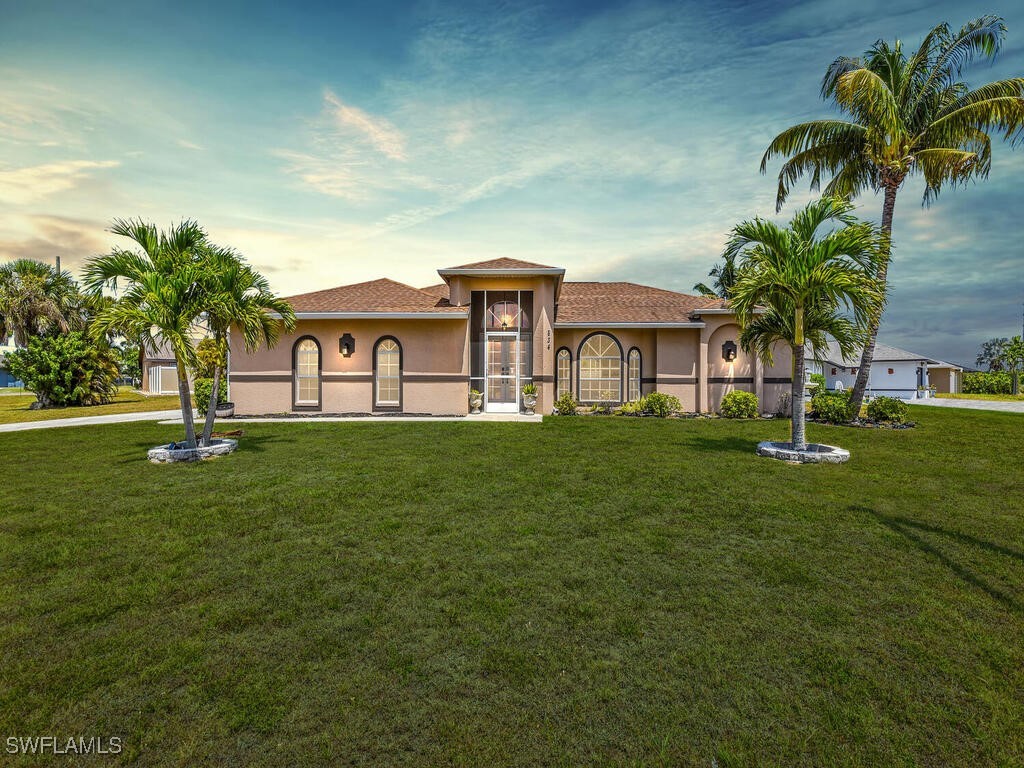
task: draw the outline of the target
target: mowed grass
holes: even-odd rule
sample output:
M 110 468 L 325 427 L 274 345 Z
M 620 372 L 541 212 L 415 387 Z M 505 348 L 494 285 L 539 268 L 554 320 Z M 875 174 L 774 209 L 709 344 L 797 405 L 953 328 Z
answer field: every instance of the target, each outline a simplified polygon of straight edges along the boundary
M 4 394 L 0 399 L 0 423 L 30 422 L 57 419 L 175 409 L 180 407 L 178 395 L 162 395 L 148 396 L 127 388 L 121 388 L 112 402 L 102 405 L 83 407 L 59 407 L 36 410 L 30 410 L 30 405 L 36 401 L 35 394 Z M 21 391 L 14 388 L 7 388 L 12 392 Z
M 0 721 L 6 734 L 120 735 L 126 752 L 89 764 L 297 766 L 326 765 L 1020 765 L 1024 758 L 1024 463 L 1010 457 L 1024 433 L 1020 415 L 916 408 L 916 430 L 888 431 L 810 425 L 810 438 L 852 448 L 851 464 L 795 467 L 753 456 L 756 440 L 786 436 L 786 422 L 669 421 L 604 418 L 548 419 L 541 425 L 509 423 L 248 424 L 238 454 L 199 465 L 153 466 L 142 460 L 145 448 L 178 436 L 167 426 L 136 424 L 0 435 L 5 481 L 0 527 Z

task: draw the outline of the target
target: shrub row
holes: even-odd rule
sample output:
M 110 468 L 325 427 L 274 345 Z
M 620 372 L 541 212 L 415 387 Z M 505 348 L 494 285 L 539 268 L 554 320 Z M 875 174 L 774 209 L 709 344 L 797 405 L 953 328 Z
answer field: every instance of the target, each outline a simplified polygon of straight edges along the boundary
M 968 372 L 963 375 L 961 390 L 963 394 L 1010 394 L 1012 390 L 1012 373 L 1004 371 L 994 372 Z

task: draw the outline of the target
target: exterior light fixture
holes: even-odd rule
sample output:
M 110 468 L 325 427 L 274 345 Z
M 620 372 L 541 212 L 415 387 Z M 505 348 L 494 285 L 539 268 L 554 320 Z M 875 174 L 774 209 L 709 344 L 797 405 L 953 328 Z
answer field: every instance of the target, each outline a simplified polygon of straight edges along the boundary
M 354 337 L 349 333 L 344 333 L 339 340 L 339 351 L 343 357 L 349 357 L 354 353 L 355 347 Z
M 727 362 L 732 362 L 736 359 L 737 351 L 737 344 L 731 340 L 728 340 L 722 346 L 722 351 L 723 359 Z

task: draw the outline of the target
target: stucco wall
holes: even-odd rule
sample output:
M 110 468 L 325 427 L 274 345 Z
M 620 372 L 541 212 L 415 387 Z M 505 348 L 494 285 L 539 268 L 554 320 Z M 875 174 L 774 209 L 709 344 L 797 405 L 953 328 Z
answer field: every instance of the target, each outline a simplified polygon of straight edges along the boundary
M 302 337 L 311 336 L 319 342 L 321 349 L 321 413 L 373 412 L 373 353 L 377 339 L 391 335 L 399 341 L 402 351 L 402 411 L 418 413 L 456 414 L 468 412 L 468 350 L 467 321 L 463 318 L 407 320 L 300 320 L 295 331 L 282 337 L 278 345 L 270 350 L 263 348 L 250 354 L 239 341 L 238 334 L 232 334 L 231 353 L 231 396 L 239 414 L 281 413 L 293 410 L 292 356 L 295 344 Z M 339 338 L 348 332 L 355 338 L 355 352 L 344 358 L 339 349 Z

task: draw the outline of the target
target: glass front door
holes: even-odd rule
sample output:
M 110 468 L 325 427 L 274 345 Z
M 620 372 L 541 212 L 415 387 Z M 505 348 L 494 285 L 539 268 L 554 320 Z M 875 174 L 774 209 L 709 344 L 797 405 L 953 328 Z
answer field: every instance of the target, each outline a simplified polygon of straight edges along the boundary
M 487 377 L 485 409 L 492 412 L 517 412 L 519 408 L 518 396 L 519 390 L 519 339 L 517 333 L 488 333 L 486 346 L 487 352 L 486 373 Z

